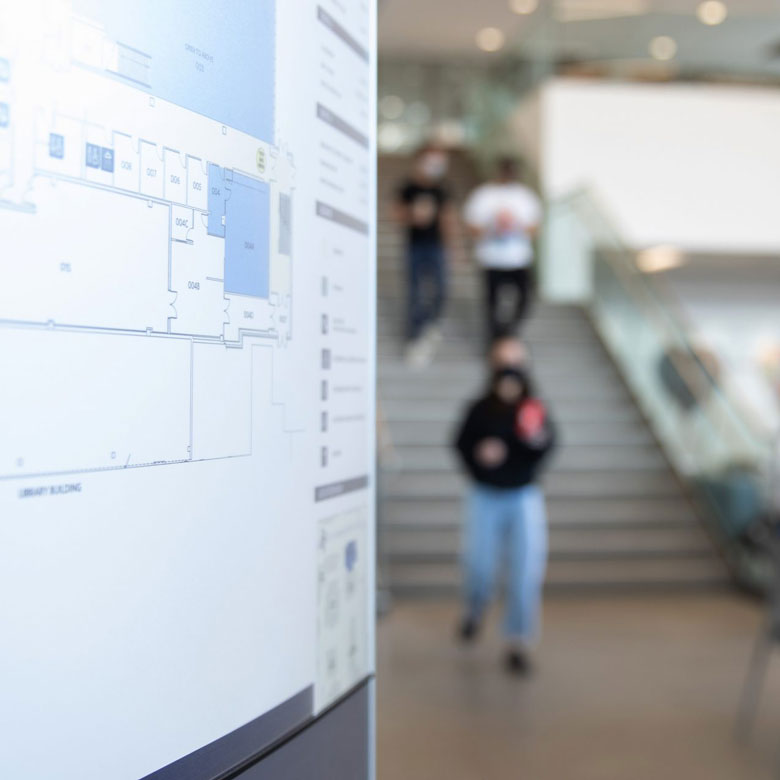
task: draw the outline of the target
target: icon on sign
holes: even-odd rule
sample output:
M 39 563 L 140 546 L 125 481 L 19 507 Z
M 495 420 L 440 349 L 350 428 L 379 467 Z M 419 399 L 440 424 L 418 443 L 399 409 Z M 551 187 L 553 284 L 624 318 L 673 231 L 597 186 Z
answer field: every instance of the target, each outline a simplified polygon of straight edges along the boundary
M 263 148 L 258 148 L 256 154 L 256 163 L 258 171 L 262 174 L 265 170 L 265 152 Z
M 104 148 L 102 148 L 101 163 L 101 167 L 103 171 L 110 172 L 114 172 L 114 153 L 113 149 Z
M 64 159 L 64 146 L 65 140 L 62 135 L 51 133 L 49 139 L 49 153 L 52 158 L 60 159 Z
M 358 554 L 357 544 L 356 541 L 352 540 L 345 546 L 345 566 L 348 571 L 353 571 L 357 562 Z
M 87 143 L 86 146 L 86 163 L 87 167 L 99 169 L 101 168 L 102 153 L 102 147 L 93 144 Z

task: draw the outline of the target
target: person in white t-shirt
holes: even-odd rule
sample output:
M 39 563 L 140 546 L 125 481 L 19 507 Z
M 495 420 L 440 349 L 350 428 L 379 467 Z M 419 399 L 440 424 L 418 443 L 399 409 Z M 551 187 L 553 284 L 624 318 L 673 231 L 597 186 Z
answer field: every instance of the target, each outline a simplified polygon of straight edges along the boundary
M 518 166 L 515 160 L 506 157 L 498 162 L 496 179 L 480 186 L 471 193 L 464 208 L 464 217 L 476 242 L 475 249 L 476 260 L 485 270 L 485 277 L 488 336 L 491 342 L 506 336 L 515 335 L 527 311 L 530 300 L 532 279 L 531 268 L 534 258 L 533 240 L 537 232 L 542 213 L 541 204 L 537 195 L 518 180 Z

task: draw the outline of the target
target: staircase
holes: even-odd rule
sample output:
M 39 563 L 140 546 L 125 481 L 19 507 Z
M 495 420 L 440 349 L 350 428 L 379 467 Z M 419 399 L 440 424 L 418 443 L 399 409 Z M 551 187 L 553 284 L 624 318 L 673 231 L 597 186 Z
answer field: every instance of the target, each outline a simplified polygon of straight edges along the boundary
M 584 313 L 579 307 L 536 303 L 523 334 L 531 353 L 533 375 L 558 424 L 561 442 L 544 481 L 550 524 L 550 559 L 547 586 L 554 589 L 613 588 L 695 588 L 725 585 L 729 575 Z M 480 392 L 485 380 L 480 277 L 466 257 L 465 241 L 460 242 L 450 280 L 449 304 L 442 342 L 431 366 L 411 369 L 403 362 L 403 237 L 388 218 L 392 191 L 407 169 L 407 161 L 391 157 L 380 159 L 378 383 L 380 411 L 391 448 L 380 469 L 380 576 L 394 595 L 452 595 L 458 591 L 461 500 L 465 485 L 450 445 L 456 424 L 466 403 Z M 457 195 L 465 193 L 474 177 L 466 157 L 453 159 L 452 181 Z

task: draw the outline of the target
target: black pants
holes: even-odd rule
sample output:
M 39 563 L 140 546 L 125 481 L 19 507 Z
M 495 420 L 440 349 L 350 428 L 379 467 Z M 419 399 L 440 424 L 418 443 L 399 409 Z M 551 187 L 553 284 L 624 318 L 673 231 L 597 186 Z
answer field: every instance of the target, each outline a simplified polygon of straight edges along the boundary
M 530 304 L 532 284 L 531 268 L 526 267 L 511 270 L 485 269 L 485 276 L 487 327 L 488 338 L 490 342 L 505 336 L 517 335 L 520 324 L 526 315 Z M 506 301 L 511 296 L 511 302 Z

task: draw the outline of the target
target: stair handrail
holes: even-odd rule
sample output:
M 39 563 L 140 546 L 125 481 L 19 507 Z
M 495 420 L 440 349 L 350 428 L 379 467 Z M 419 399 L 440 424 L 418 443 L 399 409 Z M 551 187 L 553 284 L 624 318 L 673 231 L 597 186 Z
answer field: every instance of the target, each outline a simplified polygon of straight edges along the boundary
M 578 211 L 583 217 L 585 222 L 592 225 L 594 220 L 600 221 L 614 244 L 615 251 L 605 254 L 603 258 L 620 276 L 637 304 L 650 309 L 656 319 L 678 337 L 680 346 L 696 361 L 711 383 L 713 389 L 725 403 L 730 416 L 746 437 L 752 440 L 762 448 L 770 446 L 771 437 L 768 433 L 759 431 L 738 400 L 726 389 L 708 366 L 700 360 L 700 353 L 694 345 L 690 327 L 676 300 L 656 275 L 643 272 L 636 263 L 637 251 L 631 249 L 618 228 L 614 219 L 595 193 L 590 188 L 579 188 L 553 201 L 553 205 L 566 205 Z M 679 355 L 673 355 L 669 358 L 678 370 L 689 391 L 701 402 L 706 399 L 702 397 L 701 384 L 692 379 L 688 363 L 683 363 Z
M 677 473 L 689 484 L 709 514 L 737 569 L 750 581 L 762 580 L 766 571 L 758 572 L 753 558 L 747 559 L 740 545 L 749 519 L 773 514 L 775 501 L 771 486 L 773 435 L 757 429 L 739 402 L 703 358 L 689 326 L 671 294 L 654 274 L 644 273 L 637 263 L 637 252 L 631 249 L 595 193 L 583 188 L 548 202 L 548 228 L 562 215 L 561 225 L 571 225 L 572 215 L 587 242 L 592 266 L 593 293 L 589 305 L 592 320 Z M 662 360 L 688 395 L 688 407 L 676 406 L 668 386 L 662 382 Z

